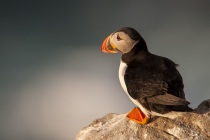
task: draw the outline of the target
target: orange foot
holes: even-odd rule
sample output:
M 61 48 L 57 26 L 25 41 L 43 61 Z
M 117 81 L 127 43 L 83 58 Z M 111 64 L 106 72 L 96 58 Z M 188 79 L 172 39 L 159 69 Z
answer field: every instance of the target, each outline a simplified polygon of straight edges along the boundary
M 128 119 L 132 120 L 140 124 L 146 124 L 149 120 L 151 118 L 146 117 L 146 116 L 139 108 L 135 107 L 132 111 L 128 113 L 127 118 L 128 116 Z

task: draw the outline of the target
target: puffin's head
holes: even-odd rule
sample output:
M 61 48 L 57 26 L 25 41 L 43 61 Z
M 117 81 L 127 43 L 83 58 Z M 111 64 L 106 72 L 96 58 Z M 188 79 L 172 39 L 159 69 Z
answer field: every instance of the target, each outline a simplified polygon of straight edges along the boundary
M 104 41 L 101 48 L 101 51 L 105 53 L 113 53 L 122 52 L 124 54 L 129 52 L 135 45 L 141 41 L 143 41 L 146 46 L 146 44 L 144 40 L 138 32 L 134 29 L 130 27 L 124 27 L 122 28 L 108 36 Z

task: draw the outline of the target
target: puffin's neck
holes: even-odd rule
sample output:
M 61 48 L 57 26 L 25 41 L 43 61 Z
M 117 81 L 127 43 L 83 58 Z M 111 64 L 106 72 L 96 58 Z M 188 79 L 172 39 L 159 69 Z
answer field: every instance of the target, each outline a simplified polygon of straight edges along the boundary
M 138 59 L 138 60 L 143 59 L 148 55 L 150 54 L 147 48 L 147 46 L 144 40 L 143 41 L 143 37 L 129 52 L 122 55 L 122 61 L 128 64 L 133 60 Z

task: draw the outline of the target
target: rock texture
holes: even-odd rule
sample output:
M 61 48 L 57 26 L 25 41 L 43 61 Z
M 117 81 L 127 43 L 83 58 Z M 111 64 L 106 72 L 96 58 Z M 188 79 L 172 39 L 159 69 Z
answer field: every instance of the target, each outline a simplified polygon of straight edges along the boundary
M 92 122 L 90 125 L 84 128 L 80 131 L 76 137 L 76 140 L 210 140 L 210 99 L 205 101 L 204 101 L 192 112 L 176 113 L 180 115 L 173 114 L 174 118 L 156 117 L 152 118 L 149 123 L 145 125 L 141 125 L 127 119 L 126 114 L 108 114 L 105 116 Z

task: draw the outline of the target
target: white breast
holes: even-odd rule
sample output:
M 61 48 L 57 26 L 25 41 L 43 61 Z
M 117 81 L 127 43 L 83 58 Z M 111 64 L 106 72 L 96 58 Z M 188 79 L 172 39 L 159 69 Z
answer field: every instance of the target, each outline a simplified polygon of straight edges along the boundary
M 120 63 L 119 72 L 119 77 L 120 83 L 124 91 L 128 94 L 126 85 L 125 84 L 124 78 L 125 72 L 127 68 L 127 64 L 121 61 Z
M 121 61 L 119 69 L 119 77 L 120 83 L 123 89 L 131 100 L 132 100 L 132 102 L 140 108 L 144 113 L 147 117 L 149 117 L 151 113 L 150 111 L 145 108 L 136 100 L 131 97 L 128 93 L 124 78 L 125 72 L 128 66 L 127 65 L 127 64 L 122 61 Z

